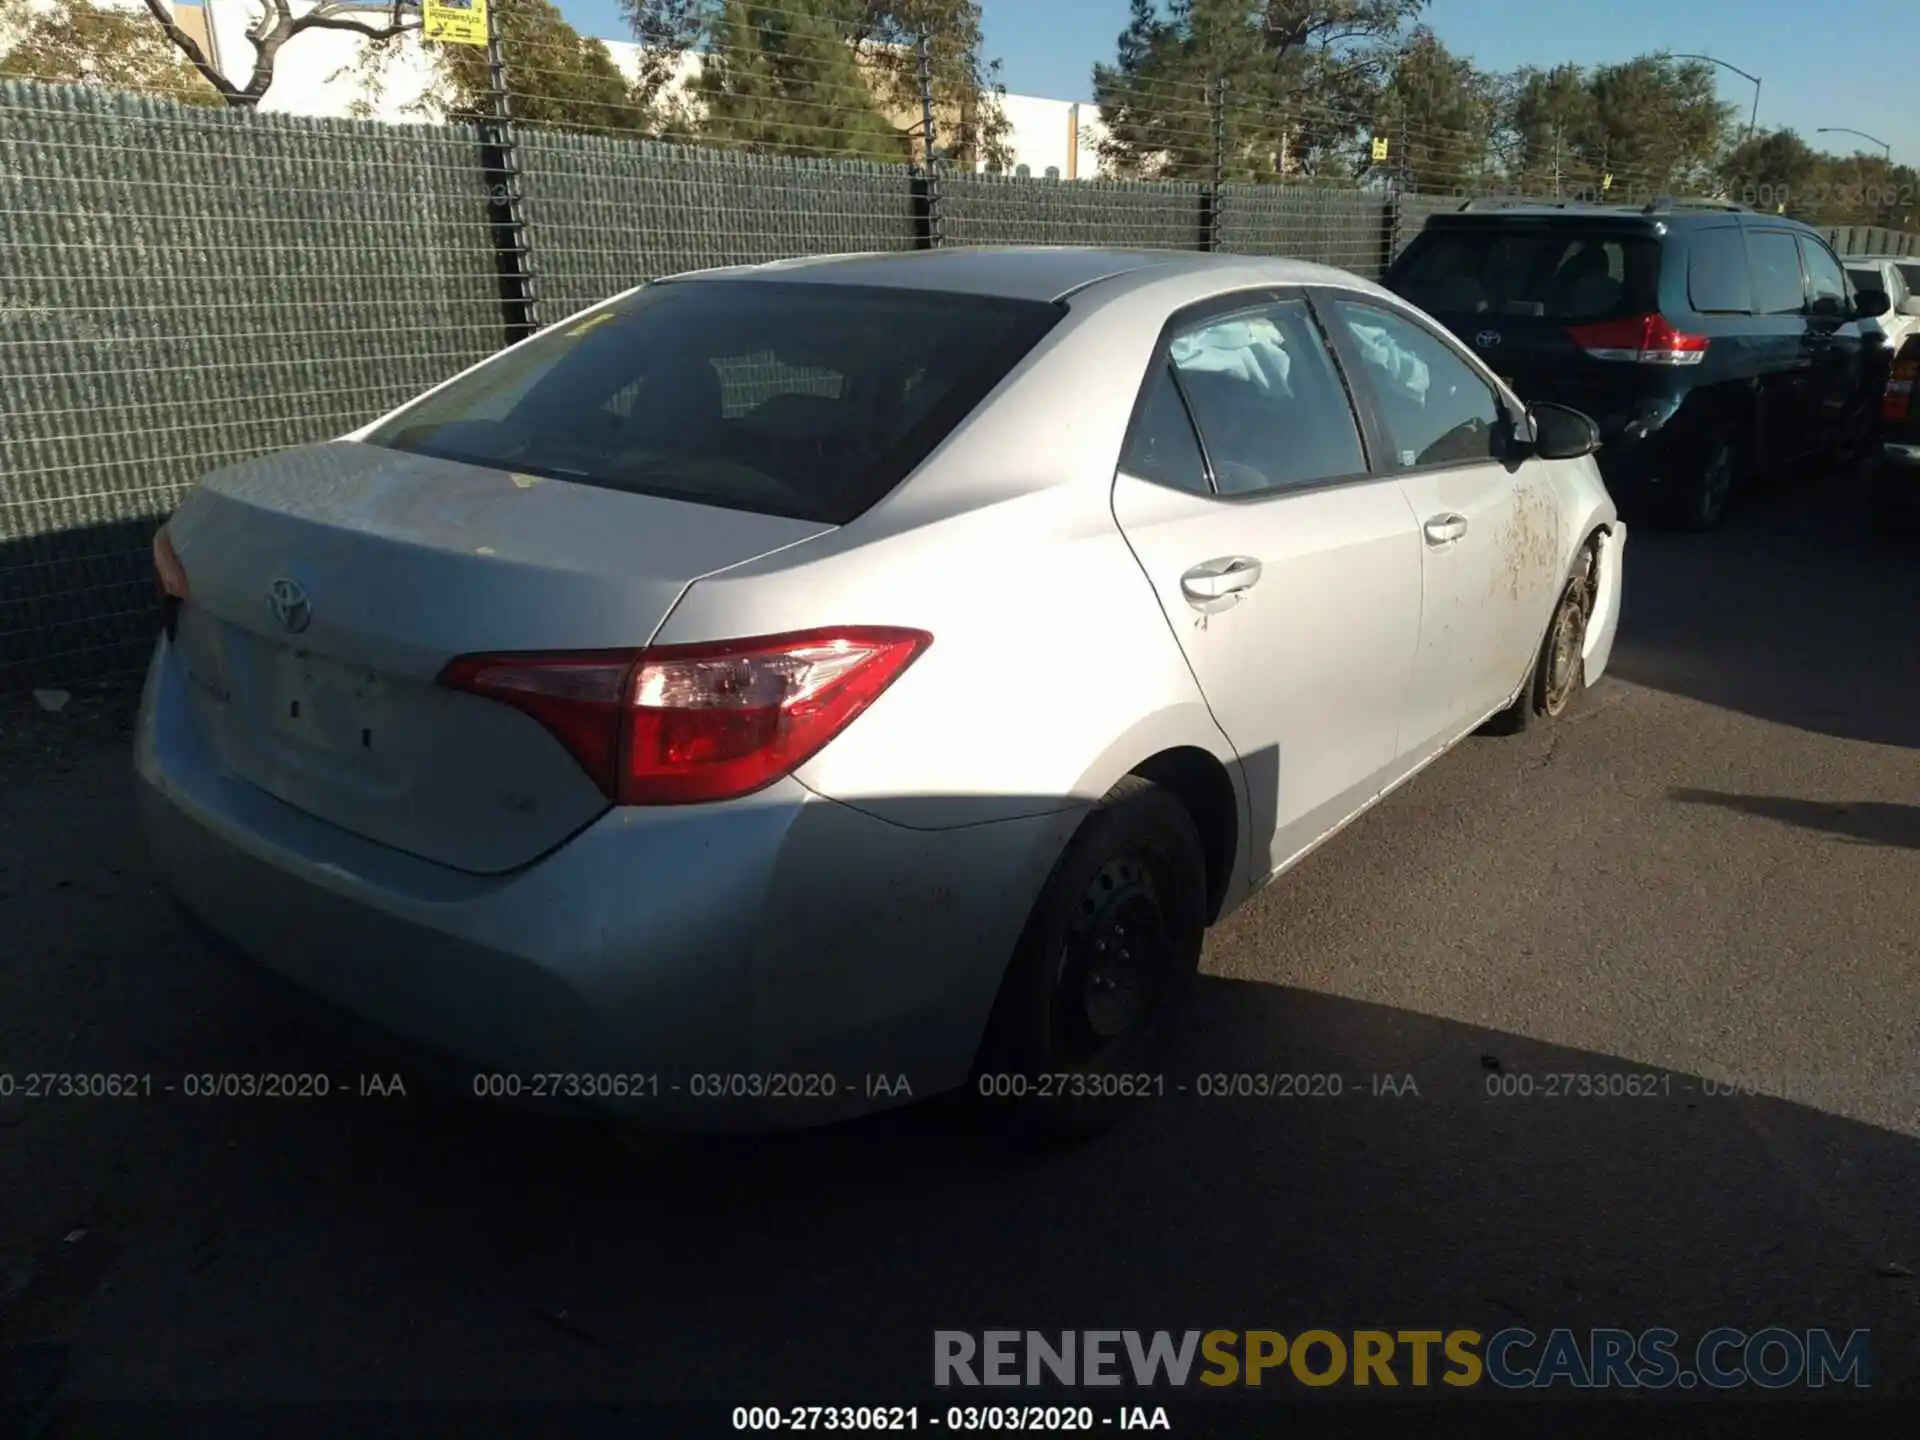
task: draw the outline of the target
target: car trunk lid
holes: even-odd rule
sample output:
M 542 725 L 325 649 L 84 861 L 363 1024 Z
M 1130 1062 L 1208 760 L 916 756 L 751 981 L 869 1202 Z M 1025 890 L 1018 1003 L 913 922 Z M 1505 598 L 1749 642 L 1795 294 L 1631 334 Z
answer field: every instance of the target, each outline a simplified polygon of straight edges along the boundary
M 371 840 L 472 873 L 501 873 L 534 860 L 597 817 L 611 802 L 558 742 L 529 715 L 434 683 L 450 659 L 478 651 L 629 649 L 644 646 L 691 582 L 825 532 L 830 525 L 536 477 L 352 442 L 335 442 L 273 455 L 208 477 L 167 527 L 192 595 L 178 615 L 174 646 L 190 680 L 196 718 L 228 772 L 295 807 Z

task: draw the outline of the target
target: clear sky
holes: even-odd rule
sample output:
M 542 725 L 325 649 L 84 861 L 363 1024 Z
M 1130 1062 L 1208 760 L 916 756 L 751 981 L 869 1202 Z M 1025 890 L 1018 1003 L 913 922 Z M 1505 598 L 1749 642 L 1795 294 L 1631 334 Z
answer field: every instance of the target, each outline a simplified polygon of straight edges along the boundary
M 1427 19 L 1446 44 L 1488 70 L 1508 70 L 1523 64 L 1601 63 L 1661 49 L 1707 53 L 1762 78 L 1759 117 L 1761 127 L 1792 126 L 1811 143 L 1843 153 L 1873 147 L 1849 135 L 1817 136 L 1817 126 L 1859 129 L 1892 144 L 1895 161 L 1920 164 L 1920 59 L 1911 0 L 1860 0 L 1834 9 L 1800 0 L 1449 0 L 1432 0 Z M 1011 92 L 1071 100 L 1089 98 L 1092 65 L 1111 58 L 1128 13 L 1128 0 L 982 0 L 987 56 L 1002 59 L 1006 86 Z M 601 38 L 628 38 L 617 0 L 556 0 L 576 29 Z M 1749 82 L 1723 71 L 1723 96 L 1746 115 L 1755 95 Z

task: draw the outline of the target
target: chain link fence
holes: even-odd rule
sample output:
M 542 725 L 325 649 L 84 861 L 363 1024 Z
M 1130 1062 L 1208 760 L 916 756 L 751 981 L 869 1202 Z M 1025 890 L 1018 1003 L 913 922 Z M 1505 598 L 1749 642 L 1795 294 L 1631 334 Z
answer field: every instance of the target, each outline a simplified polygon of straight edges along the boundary
M 823 159 L 542 129 L 521 133 L 503 170 L 498 124 L 376 124 L 194 106 L 98 88 L 6 81 L 0 85 L 0 693 L 136 672 L 146 657 L 157 620 L 148 553 L 153 530 L 200 475 L 260 453 L 344 433 L 499 348 L 532 313 L 545 324 L 664 273 L 807 254 L 1013 243 L 1200 249 L 1306 258 L 1374 277 L 1433 211 L 1461 201 L 1333 184 L 1028 179 L 873 160 Z M 499 217 L 503 173 L 524 216 L 526 253 L 512 294 Z M 1915 237 L 1865 231 L 1833 237 L 1853 251 L 1912 251 Z

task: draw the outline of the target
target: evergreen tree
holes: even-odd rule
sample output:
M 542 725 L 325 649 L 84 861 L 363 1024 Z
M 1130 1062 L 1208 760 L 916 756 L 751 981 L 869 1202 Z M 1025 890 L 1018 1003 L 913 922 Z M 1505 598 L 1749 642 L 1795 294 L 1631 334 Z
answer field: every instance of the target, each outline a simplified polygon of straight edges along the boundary
M 13 38 L 0 59 L 0 74 L 66 83 L 95 85 L 160 94 L 187 104 L 220 105 L 222 98 L 143 13 L 92 4 L 85 0 L 61 0 L 51 9 L 35 9 L 21 0 L 7 0 L 0 8 L 0 31 Z
M 709 42 L 696 92 L 703 109 L 701 139 L 784 155 L 818 155 L 907 160 L 909 136 L 885 117 L 850 42 L 860 7 L 854 0 L 813 0 L 805 9 L 791 1 L 725 0 L 708 27 Z

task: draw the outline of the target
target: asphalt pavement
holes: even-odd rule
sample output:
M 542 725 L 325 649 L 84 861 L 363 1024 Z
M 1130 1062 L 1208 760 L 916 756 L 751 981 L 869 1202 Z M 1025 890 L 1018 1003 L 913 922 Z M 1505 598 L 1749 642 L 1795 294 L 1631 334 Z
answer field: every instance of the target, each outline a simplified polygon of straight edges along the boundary
M 1472 737 L 1214 933 L 1193 1022 L 1170 1073 L 1184 1083 L 1096 1142 L 1048 1153 L 995 1144 L 937 1110 L 770 1138 L 621 1141 L 596 1127 L 389 1092 L 396 1067 L 356 1053 L 187 937 L 153 885 L 134 830 L 126 743 L 112 699 L 51 714 L 14 706 L 0 762 L 0 1071 L 132 1074 L 323 1071 L 338 1078 L 327 1100 L 0 1099 L 0 1347 L 14 1373 L 59 1379 L 52 1434 L 111 1433 L 93 1402 L 418 1400 L 926 1404 L 934 1330 L 1475 1328 L 1870 1329 L 1879 1398 L 1920 1396 L 1920 551 L 1873 540 L 1851 482 L 1807 482 L 1762 499 L 1710 538 L 1634 531 L 1614 672 L 1567 722 L 1510 738 Z M 1209 1075 L 1320 1076 L 1311 1095 L 1203 1096 Z M 1178 1434 L 1201 1402 L 1163 1395 Z

